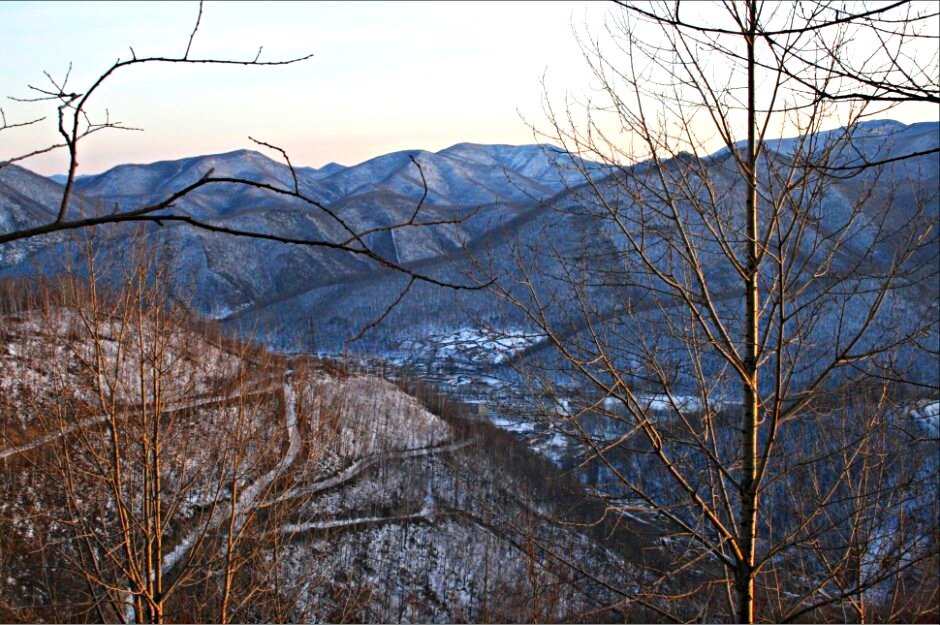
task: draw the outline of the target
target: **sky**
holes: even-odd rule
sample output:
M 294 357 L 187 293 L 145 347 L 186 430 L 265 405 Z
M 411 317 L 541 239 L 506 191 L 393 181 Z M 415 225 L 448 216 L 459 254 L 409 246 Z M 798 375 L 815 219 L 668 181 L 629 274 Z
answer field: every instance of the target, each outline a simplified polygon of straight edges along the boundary
M 460 142 L 525 144 L 543 140 L 532 132 L 549 128 L 543 108 L 543 80 L 552 101 L 592 97 L 594 88 L 575 34 L 602 34 L 613 5 L 596 2 L 346 2 L 227 2 L 207 0 L 190 57 L 198 58 L 252 59 L 262 45 L 261 60 L 280 60 L 312 54 L 312 59 L 284 67 L 240 67 L 160 65 L 137 66 L 116 72 L 88 105 L 92 121 L 109 119 L 144 131 L 105 130 L 82 141 L 78 173 L 97 173 L 122 162 L 150 162 L 253 147 L 248 135 L 286 149 L 296 165 L 320 167 L 330 162 L 352 165 L 381 154 L 403 149 L 439 150 Z M 54 107 L 46 103 L 23 104 L 9 98 L 31 96 L 29 85 L 49 87 L 44 72 L 59 81 L 72 66 L 68 90 L 82 91 L 118 58 L 129 58 L 131 46 L 138 57 L 182 55 L 198 14 L 199 2 L 6 2 L 0 2 L 0 103 L 9 124 L 46 116 L 42 124 L 0 132 L 0 160 L 58 142 Z M 42 174 L 63 173 L 67 165 L 62 150 L 29 159 L 22 164 Z M 937 119 L 936 107 L 893 110 L 889 116 L 907 122 Z
M 600 23 L 608 7 L 594 3 L 562 2 L 542 3 L 233 3 L 208 1 L 190 56 L 251 59 L 263 45 L 262 61 L 314 54 L 312 59 L 287 67 L 136 66 L 113 76 L 91 105 L 95 122 L 108 111 L 112 119 L 145 131 L 103 131 L 83 144 L 79 172 L 95 173 L 121 162 L 147 162 L 251 147 L 248 135 L 284 147 L 297 165 L 320 166 L 332 161 L 350 165 L 389 151 L 416 148 L 439 150 L 461 141 L 520 144 L 535 141 L 526 121 L 541 122 L 541 86 L 543 75 L 556 84 L 572 83 L 584 72 L 580 52 L 572 32 L 573 24 Z M 55 112 L 48 104 L 21 105 L 7 96 L 29 97 L 28 85 L 47 86 L 44 70 L 59 81 L 72 63 L 70 87 L 80 90 L 119 57 L 154 55 L 182 54 L 199 10 L 196 2 L 150 3 L 4 2 L 0 4 L 0 103 L 10 123 L 53 113 L 40 127 L 7 131 L 0 136 L 0 159 L 56 141 Z M 61 153 L 32 158 L 24 165 L 43 174 L 62 172 L 66 163 Z

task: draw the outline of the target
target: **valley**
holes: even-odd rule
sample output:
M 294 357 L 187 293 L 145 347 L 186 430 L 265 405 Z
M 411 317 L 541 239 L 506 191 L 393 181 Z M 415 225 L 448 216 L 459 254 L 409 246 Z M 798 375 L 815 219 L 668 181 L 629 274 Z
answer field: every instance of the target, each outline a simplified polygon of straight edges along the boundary
M 152 222 L 69 230 L 0 244 L 0 621 L 565 622 L 690 620 L 720 613 L 740 551 L 734 499 L 742 493 L 741 423 L 748 401 L 741 391 L 742 270 L 735 254 L 744 189 L 732 151 L 623 165 L 601 164 L 548 145 L 463 145 L 388 154 L 353 166 L 291 167 L 250 150 L 146 164 L 131 164 L 77 178 L 69 216 L 98 216 L 146 208 L 211 175 L 220 179 L 157 211 Z M 840 620 L 841 594 L 877 615 L 913 615 L 936 607 L 937 434 L 940 430 L 937 223 L 940 162 L 935 151 L 844 179 L 802 167 L 804 144 L 847 143 L 827 164 L 836 168 L 940 145 L 940 126 L 879 120 L 807 137 L 768 141 L 763 152 L 760 216 L 778 228 L 762 272 L 760 385 L 762 475 L 760 594 L 776 619 Z M 14 165 L 0 168 L 0 234 L 51 221 L 64 188 L 56 181 Z

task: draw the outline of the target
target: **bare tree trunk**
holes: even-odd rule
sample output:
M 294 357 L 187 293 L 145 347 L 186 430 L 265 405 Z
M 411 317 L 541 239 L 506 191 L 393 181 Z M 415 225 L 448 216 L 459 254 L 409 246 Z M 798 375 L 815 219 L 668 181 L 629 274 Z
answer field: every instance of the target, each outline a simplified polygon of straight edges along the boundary
M 747 7 L 749 25 L 746 37 L 748 78 L 746 179 L 747 185 L 747 242 L 746 309 L 745 321 L 746 327 L 744 370 L 746 377 L 744 381 L 742 440 L 743 462 L 740 489 L 741 502 L 740 525 L 741 558 L 737 561 L 736 584 L 739 623 L 752 623 L 754 619 L 754 570 L 756 538 L 756 523 L 758 508 L 756 474 L 757 440 L 759 416 L 758 363 L 759 302 L 758 281 L 760 263 L 758 251 L 757 161 L 758 149 L 756 144 L 757 120 L 755 85 L 755 40 L 757 21 L 756 0 L 749 0 Z

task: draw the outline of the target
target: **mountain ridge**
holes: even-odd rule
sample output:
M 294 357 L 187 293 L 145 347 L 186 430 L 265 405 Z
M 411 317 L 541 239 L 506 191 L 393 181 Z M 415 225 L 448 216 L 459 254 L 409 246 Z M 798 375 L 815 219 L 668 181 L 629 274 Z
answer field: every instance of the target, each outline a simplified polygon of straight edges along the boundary
M 378 156 L 349 167 L 333 163 L 320 169 L 296 167 L 301 192 L 324 202 L 355 230 L 364 231 L 407 221 L 425 192 L 420 173 L 426 177 L 428 196 L 421 212 L 425 221 L 448 222 L 465 215 L 472 215 L 460 224 L 387 231 L 371 236 L 370 245 L 382 255 L 405 266 L 418 267 L 450 282 L 463 282 L 455 266 L 465 248 L 482 253 L 510 234 L 537 243 L 534 231 L 543 231 L 543 242 L 554 236 L 563 244 L 581 227 L 573 222 L 554 232 L 547 225 L 558 220 L 557 211 L 584 201 L 591 194 L 578 192 L 586 173 L 602 189 L 609 171 L 602 165 L 577 158 L 550 144 L 507 145 L 461 142 L 438 151 L 406 150 Z M 374 263 L 339 252 L 243 239 L 232 239 L 177 225 L 146 228 L 147 236 L 175 250 L 178 274 L 194 277 L 196 310 L 218 319 L 241 320 L 251 310 L 279 309 L 292 298 L 304 309 L 305 293 L 321 292 L 348 280 L 361 285 L 379 282 L 389 275 Z M 238 176 L 287 188 L 294 186 L 289 167 L 256 150 L 242 149 L 223 153 L 148 164 L 122 164 L 98 175 L 80 177 L 76 182 L 77 204 L 131 208 L 169 193 L 196 180 L 213 166 L 219 175 Z M 197 192 L 178 203 L 176 210 L 214 223 L 293 238 L 328 240 L 343 236 L 337 223 L 309 204 L 232 184 L 219 184 Z M 908 125 L 885 119 L 857 125 L 858 147 L 872 155 L 891 157 L 936 141 L 940 123 L 930 122 Z M 0 196 L 0 216 L 19 215 L 7 228 L 20 227 L 31 220 L 47 220 L 62 191 L 54 181 L 8 168 L 0 171 L 0 183 L 34 180 L 40 204 L 26 206 L 12 191 Z M 2 250 L 0 275 L 29 274 L 31 262 L 47 267 L 58 261 L 62 251 L 39 240 Z M 938 176 L 930 156 L 889 165 L 885 177 L 914 178 L 927 185 Z M 784 158 L 795 137 L 768 141 L 766 149 Z M 109 229 L 104 244 L 120 247 L 130 228 Z M 716 165 L 725 155 L 720 151 L 701 160 Z M 639 172 L 650 163 L 636 163 L 629 167 Z M 412 156 L 421 164 L 421 173 L 412 162 Z M 354 288 L 343 295 L 355 299 Z

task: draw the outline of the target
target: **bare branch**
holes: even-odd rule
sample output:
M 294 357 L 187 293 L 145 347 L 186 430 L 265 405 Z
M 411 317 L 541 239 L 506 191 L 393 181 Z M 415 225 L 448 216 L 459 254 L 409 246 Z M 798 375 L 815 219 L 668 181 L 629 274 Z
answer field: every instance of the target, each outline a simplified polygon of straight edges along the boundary
M 295 169 L 294 168 L 286 151 L 279 147 L 273 145 L 253 138 L 249 135 L 248 139 L 259 145 L 278 151 L 284 158 L 287 164 L 293 179 L 293 185 L 294 193 L 298 195 L 300 194 L 299 184 Z
M 190 35 L 183 57 L 184 60 L 188 59 L 190 50 L 195 36 L 199 28 L 203 12 L 203 0 L 199 0 L 199 4 L 197 18 L 193 29 Z

